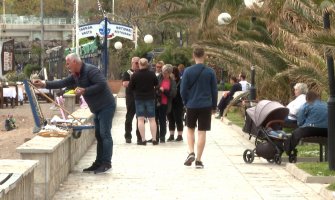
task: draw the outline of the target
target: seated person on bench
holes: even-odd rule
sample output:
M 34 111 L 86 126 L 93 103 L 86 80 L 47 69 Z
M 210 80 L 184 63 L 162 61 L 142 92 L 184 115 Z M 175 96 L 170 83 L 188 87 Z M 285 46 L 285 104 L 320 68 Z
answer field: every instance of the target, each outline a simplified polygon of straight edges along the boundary
M 241 84 L 240 84 L 235 76 L 231 76 L 233 77 L 230 77 L 230 83 L 232 84 L 232 88 L 228 92 L 224 92 L 222 98 L 221 98 L 219 103 L 217 107 L 218 107 L 219 113 L 216 117 L 218 119 L 220 119 L 222 116 L 225 109 L 229 103 L 233 98 L 234 95 L 236 91 L 241 91 L 242 89 L 242 88 Z
M 306 102 L 301 108 L 298 113 L 297 118 L 297 123 L 299 128 L 295 129 L 292 134 L 284 143 L 284 149 L 287 155 L 292 155 L 292 151 L 294 151 L 293 155 L 296 156 L 296 152 L 295 148 L 298 144 L 301 138 L 312 137 L 327 137 L 328 117 L 328 112 L 326 103 L 320 100 L 319 96 L 315 92 L 311 91 L 306 94 Z
M 285 121 L 284 127 L 297 128 L 297 115 L 299 110 L 306 101 L 306 93 L 308 92 L 308 88 L 306 84 L 304 83 L 297 83 L 294 87 L 294 94 L 296 98 L 292 101 L 286 106 L 289 110 L 289 114 Z

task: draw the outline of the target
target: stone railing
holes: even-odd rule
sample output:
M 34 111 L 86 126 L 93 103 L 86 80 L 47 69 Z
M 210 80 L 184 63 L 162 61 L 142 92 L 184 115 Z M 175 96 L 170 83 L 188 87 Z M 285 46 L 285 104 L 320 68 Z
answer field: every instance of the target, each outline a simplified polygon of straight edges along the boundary
M 3 15 L 0 16 L 0 24 L 34 24 L 38 25 L 41 24 L 41 18 L 37 16 L 29 15 L 31 16 L 19 16 L 15 14 L 6 14 L 5 16 Z M 43 20 L 44 25 L 58 25 L 73 24 L 74 26 L 74 19 L 72 18 L 60 18 L 62 17 L 56 18 L 58 17 L 50 18 L 44 17 Z M 79 18 L 79 24 L 85 24 L 89 22 L 89 21 L 90 20 L 81 18 L 80 20 Z
M 31 139 L 17 148 L 17 151 L 21 154 L 21 159 L 28 160 L 39 160 L 39 166 L 35 169 L 34 182 L 35 199 L 47 200 L 52 198 L 59 186 L 65 179 L 68 175 L 73 167 L 86 152 L 89 147 L 91 146 L 95 139 L 94 129 L 87 129 L 82 131 L 81 138 L 75 139 L 70 135 L 64 138 L 48 137 L 35 136 Z M 92 123 L 93 116 L 89 111 L 89 109 L 80 109 L 75 112 L 72 115 L 79 118 L 86 118 L 88 122 Z
M 34 169 L 38 166 L 38 161 L 34 160 L 0 160 L 0 200 L 34 199 L 34 185 L 30 183 L 34 182 Z

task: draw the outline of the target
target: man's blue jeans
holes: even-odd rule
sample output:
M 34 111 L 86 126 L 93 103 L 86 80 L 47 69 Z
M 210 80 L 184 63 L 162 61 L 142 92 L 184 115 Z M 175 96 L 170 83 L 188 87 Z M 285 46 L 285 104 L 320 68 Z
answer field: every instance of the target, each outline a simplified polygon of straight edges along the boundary
M 97 153 L 96 160 L 95 162 L 99 164 L 111 164 L 111 162 L 113 151 L 113 142 L 111 134 L 112 122 L 115 111 L 116 105 L 112 104 L 105 107 L 99 111 L 95 113 L 94 121 L 95 123 L 95 135 L 97 142 Z

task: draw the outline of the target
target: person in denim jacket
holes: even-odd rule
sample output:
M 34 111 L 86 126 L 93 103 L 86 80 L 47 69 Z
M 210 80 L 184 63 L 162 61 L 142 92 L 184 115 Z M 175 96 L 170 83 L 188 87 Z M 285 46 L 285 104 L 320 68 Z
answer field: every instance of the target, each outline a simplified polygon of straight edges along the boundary
M 285 151 L 288 155 L 292 155 L 292 150 L 295 157 L 296 155 L 296 150 L 295 148 L 298 144 L 301 138 L 312 137 L 327 137 L 328 119 L 328 113 L 327 104 L 319 99 L 319 96 L 315 92 L 311 91 L 306 94 L 306 103 L 302 106 L 297 115 L 297 123 L 299 127 L 293 131 L 292 135 L 289 139 L 285 141 L 284 146 Z

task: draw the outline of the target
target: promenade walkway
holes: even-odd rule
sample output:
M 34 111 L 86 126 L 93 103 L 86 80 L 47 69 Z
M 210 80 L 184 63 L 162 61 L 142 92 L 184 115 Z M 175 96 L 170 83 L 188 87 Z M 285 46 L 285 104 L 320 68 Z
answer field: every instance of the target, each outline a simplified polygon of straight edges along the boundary
M 188 154 L 187 150 L 186 129 L 184 131 L 184 142 L 170 142 L 156 146 L 149 143 L 145 146 L 137 146 L 135 137 L 132 144 L 126 144 L 124 138 L 125 102 L 124 98 L 119 98 L 117 109 L 113 122 L 112 133 L 114 142 L 113 165 L 109 173 L 99 175 L 82 173 L 82 169 L 90 165 L 95 157 L 96 144 L 94 144 L 76 166 L 65 182 L 60 186 L 60 190 L 54 196 L 55 200 L 71 199 L 75 200 L 96 199 L 102 200 L 119 199 L 157 199 L 161 200 L 184 199 L 214 200 L 219 199 L 254 200 L 263 199 L 268 200 L 273 199 L 298 200 L 307 199 L 314 200 L 323 199 L 318 193 L 322 185 L 318 184 L 306 184 L 296 179 L 285 170 L 285 162 L 279 166 L 258 158 L 251 164 L 245 164 L 242 157 L 243 151 L 248 148 L 254 148 L 253 144 L 238 131 L 213 118 L 212 123 L 212 131 L 207 134 L 207 141 L 203 157 L 205 169 L 195 169 L 194 165 L 186 168 L 183 163 Z M 147 139 L 151 138 L 147 127 Z

